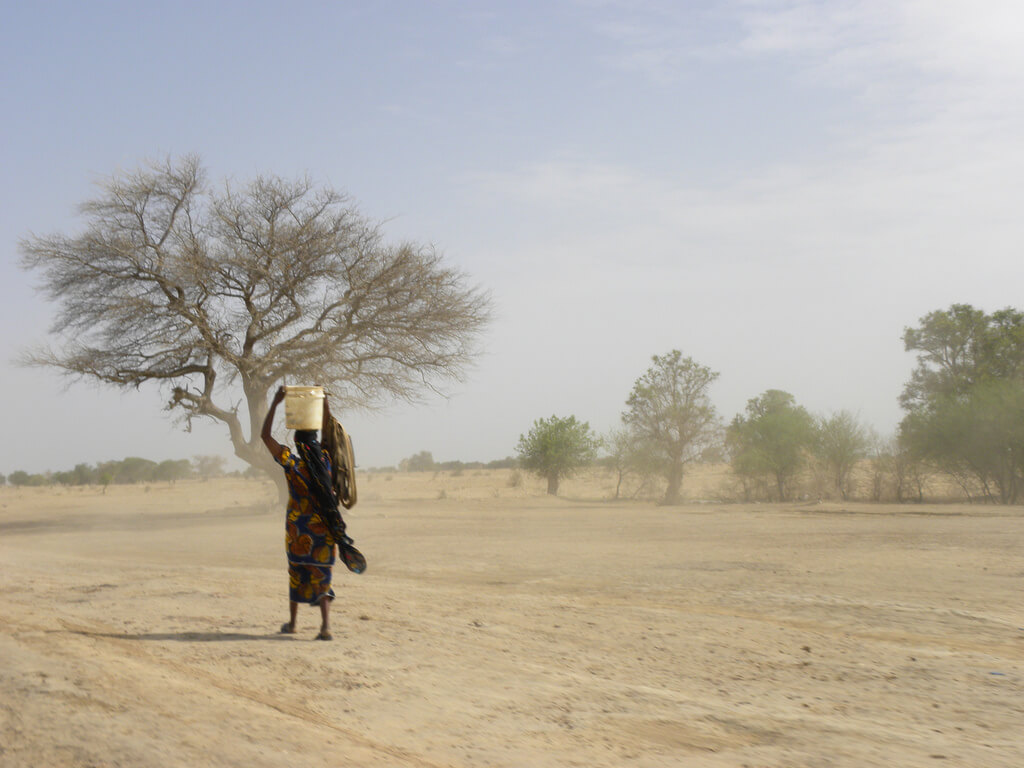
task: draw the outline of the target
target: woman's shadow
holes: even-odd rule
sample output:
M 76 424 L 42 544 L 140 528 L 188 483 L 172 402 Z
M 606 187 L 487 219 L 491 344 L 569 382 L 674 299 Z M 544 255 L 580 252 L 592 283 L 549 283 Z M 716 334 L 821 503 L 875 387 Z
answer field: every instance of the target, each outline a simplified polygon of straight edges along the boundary
M 265 641 L 281 641 L 290 640 L 294 637 L 276 632 L 264 634 L 256 634 L 233 632 L 178 632 L 156 633 L 125 633 L 97 632 L 78 629 L 71 632 L 92 637 L 124 640 L 153 641 L 200 642 L 223 642 L 260 640 Z

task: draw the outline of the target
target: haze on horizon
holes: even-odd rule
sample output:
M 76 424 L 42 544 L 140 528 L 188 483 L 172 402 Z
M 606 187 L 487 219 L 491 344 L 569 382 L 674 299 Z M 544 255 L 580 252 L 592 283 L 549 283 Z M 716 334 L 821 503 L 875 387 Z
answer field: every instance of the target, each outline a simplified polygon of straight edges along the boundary
M 8 5 L 0 37 L 3 187 L 0 214 L 3 394 L 6 440 L 0 471 L 42 471 L 134 455 L 157 460 L 231 451 L 221 425 L 196 423 L 190 436 L 167 419 L 157 387 L 122 393 L 64 381 L 55 372 L 17 368 L 11 361 L 24 346 L 44 341 L 53 312 L 18 266 L 18 240 L 32 234 L 78 231 L 77 205 L 94 195 L 94 182 L 151 158 L 197 152 L 213 178 L 308 175 L 347 191 L 394 238 L 433 243 L 494 296 L 495 318 L 474 371 L 443 398 L 346 416 L 361 466 L 387 465 L 425 449 L 438 460 L 490 460 L 513 454 L 517 438 L 538 417 L 575 414 L 601 433 L 616 425 L 631 387 L 653 356 L 676 348 L 722 374 L 711 395 L 726 422 L 766 388 L 784 389 L 814 413 L 851 409 L 882 434 L 892 434 L 900 418 L 897 398 L 913 364 L 899 337 L 925 313 L 961 301 L 988 310 L 1021 305 L 1024 175 L 1024 7 L 1017 3 L 744 0 L 686 3 L 559 0 L 539 10 L 518 3 L 358 2 L 327 6 L 232 2 L 164 8 L 131 3 Z

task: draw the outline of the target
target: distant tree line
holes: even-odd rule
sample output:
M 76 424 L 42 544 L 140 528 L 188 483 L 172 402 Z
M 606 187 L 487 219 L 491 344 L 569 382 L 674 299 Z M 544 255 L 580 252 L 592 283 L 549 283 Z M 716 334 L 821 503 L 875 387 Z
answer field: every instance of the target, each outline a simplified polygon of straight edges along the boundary
M 456 460 L 439 462 L 435 461 L 430 451 L 421 451 L 400 461 L 397 468 L 392 466 L 372 467 L 366 471 L 373 473 L 393 472 L 397 471 L 404 472 L 444 471 L 455 472 L 484 469 L 507 469 L 516 467 L 518 463 L 516 459 L 512 457 L 486 462 L 474 461 L 460 461 Z
M 678 503 L 688 467 L 698 463 L 728 463 L 732 486 L 721 491 L 724 497 L 750 501 L 822 497 L 923 502 L 927 484 L 944 477 L 966 499 L 1015 504 L 1024 497 L 1024 312 L 1009 308 L 989 314 L 966 304 L 956 304 L 930 313 L 902 334 L 905 350 L 917 354 L 917 363 L 898 400 L 905 414 L 895 435 L 883 440 L 853 412 L 842 410 L 825 415 L 813 415 L 788 392 L 770 388 L 749 400 L 744 410 L 725 425 L 711 402 L 708 389 L 720 375 L 676 350 L 653 358 L 628 395 L 619 427 L 600 437 L 576 416 L 537 418 L 529 432 L 520 436 L 516 456 L 489 462 L 436 461 L 428 450 L 401 460 L 397 472 L 450 471 L 523 467 L 547 480 L 548 493 L 557 494 L 560 480 L 587 466 L 598 464 L 616 473 L 615 497 L 659 494 L 664 504 Z M 135 483 L 221 475 L 224 461 L 220 456 L 158 463 L 134 457 L 118 462 L 76 466 L 73 470 L 34 476 L 20 470 L 0 479 L 15 485 Z M 370 468 L 370 472 L 395 472 L 396 467 Z
M 154 482 L 174 482 L 187 479 L 198 479 L 205 480 L 223 476 L 226 461 L 222 456 L 201 455 L 192 459 L 168 460 L 157 462 L 138 457 L 128 457 L 124 459 L 101 462 L 95 465 L 80 463 L 70 470 L 41 473 L 29 473 L 22 470 L 13 471 L 8 477 L 0 473 L 0 485 L 9 484 L 20 487 L 63 485 L 68 486 L 111 485 L 123 485 Z M 243 473 L 234 473 L 249 477 L 259 476 L 259 472 L 251 469 Z
M 593 462 L 597 446 L 607 454 L 598 462 L 617 473 L 615 498 L 630 484 L 635 495 L 651 491 L 659 482 L 664 488 L 662 503 L 678 503 L 686 468 L 697 462 L 729 462 L 735 487 L 734 496 L 746 500 L 784 500 L 814 496 L 847 499 L 855 494 L 873 500 L 922 501 L 928 479 L 941 476 L 953 481 L 966 498 L 1013 504 L 1024 496 L 1024 313 L 1011 308 L 988 314 L 969 305 L 959 304 L 923 316 L 918 327 L 904 329 L 904 349 L 917 353 L 917 365 L 899 400 L 906 413 L 895 436 L 884 440 L 849 410 L 814 416 L 787 392 L 772 388 L 749 400 L 745 411 L 724 426 L 709 398 L 708 388 L 720 375 L 676 350 L 652 358 L 651 366 L 635 383 L 622 414 L 622 427 L 600 437 L 574 416 L 539 419 L 518 443 L 520 465 L 547 479 L 549 493 L 558 493 L 558 480 Z

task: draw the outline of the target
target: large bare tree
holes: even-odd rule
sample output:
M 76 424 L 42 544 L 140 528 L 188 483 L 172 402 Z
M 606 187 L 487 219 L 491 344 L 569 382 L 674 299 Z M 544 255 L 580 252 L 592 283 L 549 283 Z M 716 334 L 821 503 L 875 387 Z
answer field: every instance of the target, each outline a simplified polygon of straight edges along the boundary
M 328 385 L 336 408 L 376 405 L 391 397 L 410 400 L 464 374 L 489 315 L 489 297 L 444 261 L 433 248 L 413 243 L 385 244 L 379 225 L 361 216 L 345 195 L 309 181 L 266 176 L 241 187 L 229 182 L 211 190 L 197 157 L 189 156 L 115 175 L 101 185 L 101 194 L 80 207 L 87 223 L 81 235 L 32 237 L 22 242 L 23 267 L 41 273 L 41 289 L 58 307 L 51 346 L 25 354 L 26 363 L 56 367 L 67 374 L 127 388 L 158 381 L 169 396 L 168 409 L 190 422 L 200 416 L 225 423 L 236 456 L 254 466 L 273 469 L 259 436 L 270 390 L 282 381 Z

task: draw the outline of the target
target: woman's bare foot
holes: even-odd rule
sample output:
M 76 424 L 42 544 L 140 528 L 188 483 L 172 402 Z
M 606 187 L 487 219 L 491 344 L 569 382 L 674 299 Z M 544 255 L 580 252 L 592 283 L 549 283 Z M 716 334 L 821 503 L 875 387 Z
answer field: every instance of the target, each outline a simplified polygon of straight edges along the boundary
M 329 620 L 331 603 L 331 599 L 329 595 L 323 595 L 319 601 L 319 605 L 322 619 L 320 631 L 315 639 L 329 641 L 333 639 L 329 627 L 330 627 Z
M 287 622 L 282 625 L 280 629 L 280 633 L 287 634 L 295 634 L 295 630 L 296 631 L 294 622 Z

